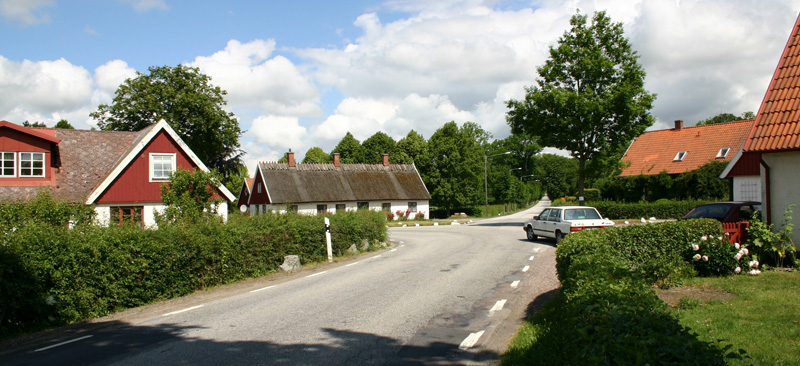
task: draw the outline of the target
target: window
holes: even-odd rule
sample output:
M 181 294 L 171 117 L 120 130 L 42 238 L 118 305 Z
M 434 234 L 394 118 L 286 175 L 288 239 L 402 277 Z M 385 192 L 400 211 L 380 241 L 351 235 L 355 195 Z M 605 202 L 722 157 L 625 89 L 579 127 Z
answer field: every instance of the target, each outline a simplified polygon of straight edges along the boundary
M 289 211 L 295 213 L 299 212 L 298 211 L 298 205 L 290 205 L 289 207 Z
M 417 202 L 408 202 L 408 210 L 411 212 L 416 213 L 417 211 Z
M 171 174 L 175 171 L 176 159 L 176 154 L 164 154 L 150 153 L 150 181 L 164 181 L 169 180 Z
M 725 158 L 730 150 L 730 148 L 726 148 L 728 147 L 724 148 L 721 148 L 718 153 L 716 157 L 717 158 Z
M 260 193 L 258 194 L 262 193 L 262 185 L 263 184 L 259 183 L 257 185 L 257 193 Z
M 559 209 L 555 209 L 551 210 L 548 220 L 549 221 L 560 221 L 560 216 L 561 210 Z
M 678 152 L 674 158 L 673 161 L 682 161 L 685 157 L 687 153 L 686 151 L 681 151 L 683 152 Z
M 539 220 L 547 220 L 550 213 L 551 209 L 547 208 L 549 209 L 542 210 L 544 211 L 539 215 Z
M 346 210 L 346 205 L 344 204 L 336 204 L 335 208 L 337 213 L 340 212 L 345 212 Z
M 369 208 L 369 202 L 357 202 L 357 209 L 360 210 L 368 210 Z
M 382 203 L 382 211 L 385 212 L 391 212 L 391 203 Z
M 120 225 L 127 223 L 137 225 L 141 227 L 143 223 L 143 217 L 142 212 L 143 210 L 143 206 L 111 206 L 111 213 L 110 222 Z
M 318 204 L 317 207 L 317 214 L 325 214 L 327 211 L 327 205 L 323 204 Z
M 19 177 L 44 177 L 44 153 L 38 152 L 21 152 L 19 155 Z
M 16 177 L 16 153 L 12 152 L 0 152 L 0 177 Z

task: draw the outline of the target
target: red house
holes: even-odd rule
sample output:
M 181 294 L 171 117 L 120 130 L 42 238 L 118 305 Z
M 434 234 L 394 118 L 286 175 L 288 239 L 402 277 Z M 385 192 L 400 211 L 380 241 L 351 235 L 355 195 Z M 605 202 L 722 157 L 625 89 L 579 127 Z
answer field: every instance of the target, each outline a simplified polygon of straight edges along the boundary
M 130 221 L 146 226 L 153 226 L 156 211 L 164 208 L 160 195 L 160 186 L 168 181 L 170 174 L 178 168 L 189 170 L 200 169 L 209 170 L 164 120 L 137 132 L 101 131 L 58 129 L 27 128 L 5 121 L 0 121 L 0 201 L 28 200 L 44 189 L 49 189 L 56 198 L 94 206 L 99 221 L 106 224 Z M 228 202 L 233 201 L 234 195 L 223 186 L 215 187 L 215 197 L 224 199 L 215 210 L 219 215 L 226 219 Z

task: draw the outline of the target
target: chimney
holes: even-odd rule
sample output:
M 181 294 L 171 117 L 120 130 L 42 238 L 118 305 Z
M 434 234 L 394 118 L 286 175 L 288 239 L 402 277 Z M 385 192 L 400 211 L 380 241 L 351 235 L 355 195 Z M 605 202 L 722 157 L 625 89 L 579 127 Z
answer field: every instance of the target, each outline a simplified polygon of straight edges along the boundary
M 382 154 L 382 158 L 383 158 L 382 162 L 383 166 L 389 166 L 389 154 Z
M 340 154 L 338 153 L 332 153 L 333 163 L 335 167 L 339 167 L 341 166 L 340 159 Z
M 683 127 L 683 120 L 675 120 L 674 123 L 675 123 L 675 127 L 674 130 L 676 131 L 680 131 Z
M 288 166 L 291 167 L 296 167 L 295 159 L 294 157 L 294 153 L 293 153 L 290 148 L 287 154 Z

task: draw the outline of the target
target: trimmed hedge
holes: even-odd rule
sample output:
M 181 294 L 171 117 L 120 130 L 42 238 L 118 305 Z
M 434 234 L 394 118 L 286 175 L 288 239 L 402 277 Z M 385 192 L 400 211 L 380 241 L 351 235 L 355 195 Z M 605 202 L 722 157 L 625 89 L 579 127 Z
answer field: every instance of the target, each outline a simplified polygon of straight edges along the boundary
M 62 325 L 161 300 L 188 294 L 200 289 L 276 272 L 287 254 L 299 255 L 303 264 L 327 260 L 323 218 L 316 216 L 264 214 L 252 217 L 232 215 L 227 225 L 211 218 L 194 225 L 173 224 L 163 226 L 157 230 L 143 230 L 130 226 L 101 227 L 81 224 L 70 231 L 67 227 L 32 221 L 0 234 L 0 338 L 55 325 Z M 385 220 L 381 212 L 359 211 L 330 215 L 334 255 L 343 255 L 352 244 L 359 244 L 364 238 L 373 244 L 387 240 Z
M 675 201 L 671 200 L 661 200 L 654 202 L 624 203 L 609 201 L 597 201 L 586 204 L 596 208 L 605 217 L 612 219 L 632 219 L 656 217 L 658 219 L 680 219 L 695 207 L 702 204 L 708 203 L 710 201 L 694 200 Z M 565 205 L 578 205 L 577 201 L 569 201 L 554 200 L 552 206 Z
M 691 329 L 681 326 L 652 289 L 653 285 L 673 284 L 685 276 L 693 275 L 697 267 L 692 260 L 695 250 L 691 244 L 703 240 L 702 247 L 723 242 L 700 239 L 721 236 L 722 226 L 714 220 L 703 219 L 621 227 L 575 233 L 567 236 L 557 247 L 557 271 L 563 290 L 532 320 L 536 324 L 533 344 L 512 347 L 503 357 L 503 364 L 644 365 L 724 365 L 727 358 L 739 357 L 742 352 L 730 354 L 728 346 L 700 341 Z M 718 274 L 732 273 L 733 269 L 728 261 L 735 251 L 719 251 L 726 258 L 710 263 L 725 264 Z M 725 243 L 726 248 L 734 246 Z

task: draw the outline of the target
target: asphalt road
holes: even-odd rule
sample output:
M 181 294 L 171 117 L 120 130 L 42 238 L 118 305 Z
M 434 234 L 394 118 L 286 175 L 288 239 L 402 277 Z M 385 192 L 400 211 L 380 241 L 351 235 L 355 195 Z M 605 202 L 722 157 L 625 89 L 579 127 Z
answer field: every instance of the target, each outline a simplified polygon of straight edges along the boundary
M 88 324 L 29 337 L 0 355 L 0 364 L 103 365 L 219 365 L 280 365 L 493 364 L 504 350 L 522 320 L 554 292 L 559 285 L 555 275 L 553 242 L 527 242 L 520 223 L 541 210 L 541 206 L 519 214 L 467 224 L 389 229 L 395 246 L 384 251 L 306 270 L 290 276 L 276 276 L 252 281 L 130 311 Z

